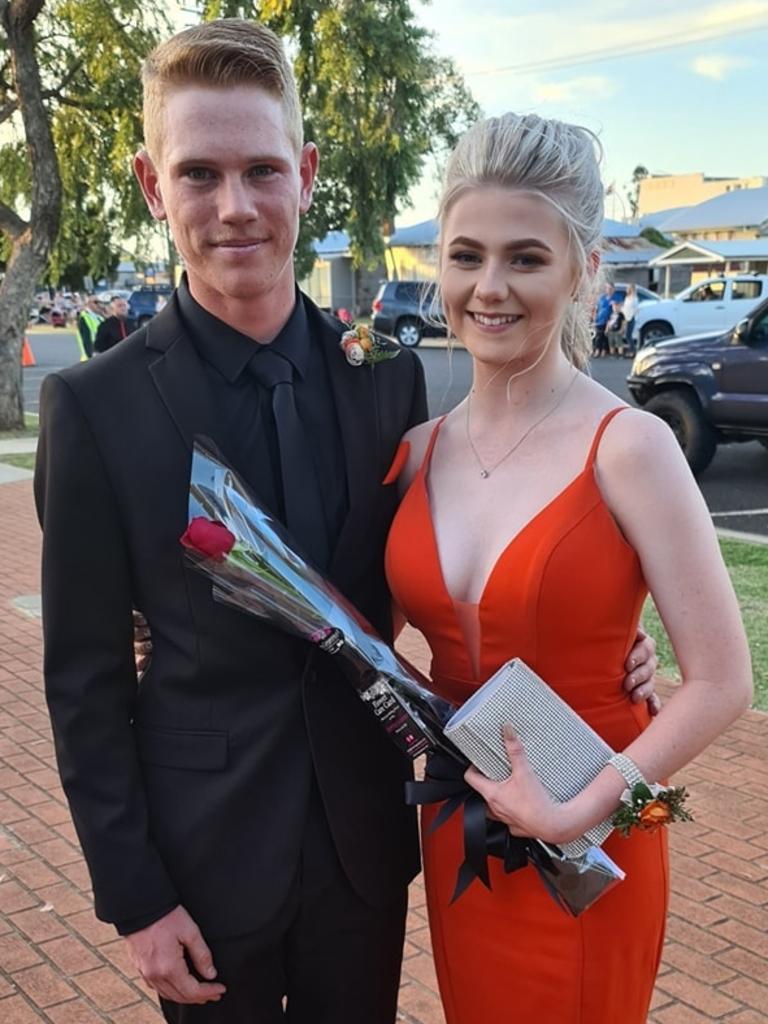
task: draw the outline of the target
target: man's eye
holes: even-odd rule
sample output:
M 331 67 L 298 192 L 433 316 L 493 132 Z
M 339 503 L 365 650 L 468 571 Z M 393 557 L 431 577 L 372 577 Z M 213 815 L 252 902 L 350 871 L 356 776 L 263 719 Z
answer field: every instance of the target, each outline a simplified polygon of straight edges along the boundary
M 205 181 L 210 179 L 211 173 L 209 169 L 200 167 L 198 168 L 190 168 L 185 172 L 185 176 L 194 181 Z
M 266 177 L 274 173 L 274 168 L 270 165 L 256 165 L 249 170 L 252 177 Z

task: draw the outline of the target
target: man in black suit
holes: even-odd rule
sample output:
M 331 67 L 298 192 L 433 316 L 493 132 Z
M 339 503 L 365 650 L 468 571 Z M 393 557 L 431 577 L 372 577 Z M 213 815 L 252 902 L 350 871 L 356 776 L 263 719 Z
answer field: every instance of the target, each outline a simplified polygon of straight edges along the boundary
M 349 365 L 339 345 L 343 325 L 322 313 L 296 289 L 292 259 L 300 216 L 310 205 L 318 157 L 314 144 L 302 142 L 300 109 L 291 73 L 279 41 L 261 26 L 228 18 L 180 33 L 150 56 L 144 73 L 146 150 L 136 158 L 136 171 L 151 212 L 168 222 L 188 273 L 167 307 L 145 327 L 98 359 L 46 378 L 35 495 L 44 532 L 45 675 L 60 770 L 93 882 L 97 914 L 127 936 L 141 973 L 159 992 L 166 1018 L 173 1022 L 391 1024 L 395 1017 L 408 882 L 419 868 L 415 819 L 402 798 L 409 766 L 353 691 L 305 645 L 213 600 L 210 583 L 184 567 L 179 539 L 186 526 L 191 447 L 195 434 L 210 436 L 263 502 L 296 531 L 298 541 L 386 637 L 392 632 L 382 550 L 396 502 L 395 486 L 382 484 L 403 432 L 427 415 L 421 363 L 408 352 L 374 367 Z M 286 371 L 309 459 L 308 477 L 298 483 L 309 518 L 291 503 L 297 482 L 284 479 L 280 456 L 283 429 L 266 366 L 272 358 Z M 151 666 L 137 686 L 132 654 L 131 617 L 134 606 L 146 614 L 155 644 Z

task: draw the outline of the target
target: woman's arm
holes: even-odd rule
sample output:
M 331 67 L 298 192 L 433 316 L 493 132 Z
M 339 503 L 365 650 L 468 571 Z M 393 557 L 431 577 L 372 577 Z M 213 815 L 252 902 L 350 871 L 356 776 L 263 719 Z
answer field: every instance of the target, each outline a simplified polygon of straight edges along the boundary
M 661 420 L 638 410 L 626 410 L 611 423 L 604 436 L 597 462 L 597 483 L 626 540 L 638 553 L 646 580 L 671 641 L 681 671 L 682 683 L 656 718 L 625 750 L 651 784 L 673 774 L 699 754 L 748 707 L 753 693 L 749 651 L 736 597 L 724 564 L 710 516 L 697 485 L 670 430 Z M 528 770 L 515 739 L 510 741 L 515 771 L 510 781 L 478 785 L 494 814 L 508 823 L 515 834 L 533 834 L 556 843 L 573 839 L 612 814 L 627 783 L 614 768 L 608 766 L 579 795 L 563 805 L 554 804 Z M 469 774 L 473 786 L 478 781 L 474 773 Z

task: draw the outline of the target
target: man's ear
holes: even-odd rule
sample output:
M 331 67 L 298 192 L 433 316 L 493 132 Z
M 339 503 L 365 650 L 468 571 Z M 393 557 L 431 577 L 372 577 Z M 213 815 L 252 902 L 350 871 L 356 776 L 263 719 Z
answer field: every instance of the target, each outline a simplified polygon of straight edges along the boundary
M 300 155 L 299 170 L 301 187 L 299 209 L 301 214 L 307 213 L 311 205 L 314 185 L 319 161 L 319 153 L 316 145 L 310 142 L 304 145 Z
M 133 168 L 148 207 L 153 217 L 158 220 L 165 220 L 167 216 L 159 187 L 159 177 L 152 160 L 146 149 L 141 149 L 134 158 Z

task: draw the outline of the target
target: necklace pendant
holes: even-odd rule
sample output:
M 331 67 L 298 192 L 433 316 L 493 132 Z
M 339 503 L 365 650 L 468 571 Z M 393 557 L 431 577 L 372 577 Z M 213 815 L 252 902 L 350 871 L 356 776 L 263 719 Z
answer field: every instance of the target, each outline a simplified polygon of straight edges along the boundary
M 487 469 L 483 468 L 480 473 L 481 477 L 485 479 L 489 477 L 490 473 Z

